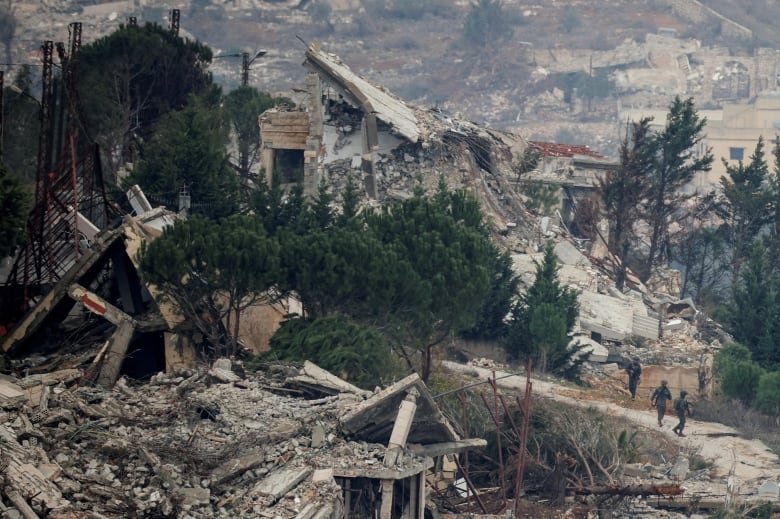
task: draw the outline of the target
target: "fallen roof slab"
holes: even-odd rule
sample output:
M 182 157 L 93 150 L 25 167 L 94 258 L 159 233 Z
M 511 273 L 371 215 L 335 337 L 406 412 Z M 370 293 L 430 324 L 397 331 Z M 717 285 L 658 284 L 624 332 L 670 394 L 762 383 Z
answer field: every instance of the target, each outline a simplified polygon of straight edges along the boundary
M 304 66 L 314 71 L 329 83 L 343 91 L 347 99 L 356 106 L 361 108 L 367 113 L 374 113 L 376 117 L 389 125 L 398 133 L 412 142 L 417 142 L 420 137 L 420 132 L 417 118 L 413 109 L 404 102 L 370 83 L 355 73 L 336 56 L 323 51 L 318 44 L 312 44 L 307 48 Z
M 460 440 L 457 434 L 438 408 L 426 386 L 417 374 L 412 374 L 393 385 L 373 395 L 365 401 L 358 404 L 341 419 L 343 430 L 349 435 L 362 440 L 387 444 L 394 426 L 400 404 L 404 399 L 408 391 L 415 388 L 418 392 L 417 404 L 418 408 L 408 438 L 409 443 L 436 443 Z

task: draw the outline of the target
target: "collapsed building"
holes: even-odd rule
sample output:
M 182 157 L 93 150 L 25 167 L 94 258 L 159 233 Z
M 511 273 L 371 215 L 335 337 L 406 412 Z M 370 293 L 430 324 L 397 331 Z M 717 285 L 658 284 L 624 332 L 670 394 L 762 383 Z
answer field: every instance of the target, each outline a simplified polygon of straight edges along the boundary
M 426 472 L 440 465 L 433 459 L 485 444 L 480 440 L 461 440 L 442 416 L 424 385 L 414 375 L 374 395 L 363 392 L 310 365 L 277 379 L 250 374 L 242 378 L 223 362 L 210 369 L 198 368 L 190 331 L 178 312 L 138 276 L 137 251 L 180 216 L 148 204 L 139 189 L 129 193 L 135 216 L 124 216 L 117 227 L 96 232 L 88 245 L 40 297 L 30 300 L 31 308 L 2 340 L 3 351 L 22 359 L 17 371 L 27 376 L 4 380 L 8 468 L 8 499 L 24 514 L 79 512 L 101 503 L 104 516 L 134 509 L 140 514 L 181 512 L 185 518 L 269 513 L 271 517 L 421 517 L 425 506 Z M 302 183 L 310 194 L 324 177 L 337 189 L 350 176 L 359 179 L 371 203 L 410 197 L 418 185 L 433 193 L 441 178 L 450 187 L 465 188 L 480 201 L 496 239 L 513 252 L 514 267 L 529 286 L 542 243 L 556 238 L 562 281 L 580 290 L 581 309 L 576 340 L 589 341 L 591 361 L 616 360 L 605 344 L 621 344 L 637 337 L 656 342 L 665 332 L 688 331 L 697 312 L 690 302 L 680 301 L 672 278 L 647 287 L 629 272 L 626 294 L 613 288 L 614 261 L 601 243 L 570 242 L 566 217 L 545 220 L 527 210 L 517 191 L 516 158 L 530 145 L 520 137 L 483 127 L 437 110 L 414 107 L 355 74 L 339 59 L 315 44 L 306 51 L 308 101 L 301 109 L 273 109 L 260 116 L 263 163 L 268 179 Z M 562 212 L 572 219 L 577 201 L 594 197 L 598 180 L 615 162 L 579 147 L 533 142 L 544 155 L 541 167 L 527 177 L 560 186 Z M 150 386 L 131 387 L 121 376 L 150 380 Z
M 86 373 L 71 368 L 14 380 L 0 380 L 3 493 L 11 506 L 2 505 L 6 518 L 13 508 L 26 519 L 43 516 L 56 518 L 153 516 L 202 517 L 264 517 L 310 519 L 353 517 L 422 518 L 426 507 L 426 477 L 442 456 L 486 445 L 481 439 L 461 440 L 439 410 L 418 375 L 411 375 L 374 394 L 353 386 L 308 362 L 300 370 L 287 366 L 273 366 L 263 373 L 236 374 L 242 371 L 223 358 L 211 367 L 154 376 L 150 383 L 137 387 L 122 377 L 112 391 L 79 383 Z

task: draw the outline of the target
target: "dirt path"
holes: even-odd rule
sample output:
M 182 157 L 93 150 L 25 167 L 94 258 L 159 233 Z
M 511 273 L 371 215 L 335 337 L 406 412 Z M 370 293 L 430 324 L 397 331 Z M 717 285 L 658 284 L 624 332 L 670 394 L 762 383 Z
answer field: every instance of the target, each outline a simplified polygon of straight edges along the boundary
M 612 402 L 595 399 L 592 391 L 576 389 L 533 378 L 533 389 L 534 395 L 547 397 L 559 401 L 584 407 L 594 407 L 605 413 L 628 420 L 645 427 L 658 430 L 681 443 L 681 447 L 688 446 L 699 449 L 701 456 L 713 461 L 712 480 L 719 478 L 725 480 L 733 466 L 734 473 L 741 483 L 743 495 L 755 493 L 759 485 L 767 479 L 775 481 L 780 480 L 780 459 L 760 441 L 741 438 L 736 430 L 720 424 L 689 419 L 686 425 L 687 438 L 679 438 L 670 430 L 677 422 L 676 417 L 666 416 L 663 428 L 658 428 L 655 410 L 650 408 L 646 410 L 629 409 Z M 492 370 L 445 361 L 442 366 L 451 371 L 484 379 L 492 378 Z M 512 376 L 505 372 L 495 371 L 498 387 L 521 390 L 525 388 L 525 375 Z

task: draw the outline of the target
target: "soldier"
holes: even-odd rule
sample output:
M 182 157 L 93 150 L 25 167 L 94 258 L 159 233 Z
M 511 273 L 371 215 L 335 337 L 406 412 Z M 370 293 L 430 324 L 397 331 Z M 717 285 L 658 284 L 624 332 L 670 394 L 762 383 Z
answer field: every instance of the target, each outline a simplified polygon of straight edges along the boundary
M 628 387 L 631 394 L 631 399 L 635 401 L 637 388 L 641 378 L 641 374 L 642 370 L 641 365 L 638 358 L 634 357 L 629 365 L 625 369 L 628 374 Z
M 686 422 L 686 416 L 691 416 L 691 408 L 690 403 L 686 400 L 687 392 L 688 391 L 682 390 L 680 394 L 680 398 L 675 401 L 675 411 L 679 420 L 679 424 L 672 429 L 678 436 L 683 437 L 687 436 L 683 432 Z
M 657 409 L 658 423 L 660 428 L 663 424 L 663 418 L 665 414 L 667 400 L 672 400 L 672 395 L 667 386 L 668 382 L 665 380 L 661 380 L 661 385 L 655 389 L 651 396 L 651 405 Z

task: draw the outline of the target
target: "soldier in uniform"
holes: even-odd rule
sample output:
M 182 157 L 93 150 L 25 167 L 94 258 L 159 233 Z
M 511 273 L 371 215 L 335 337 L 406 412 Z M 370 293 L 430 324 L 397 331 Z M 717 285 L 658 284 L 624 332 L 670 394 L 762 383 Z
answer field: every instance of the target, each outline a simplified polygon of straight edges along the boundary
M 683 432 L 686 422 L 686 416 L 691 416 L 691 408 L 690 403 L 686 400 L 687 392 L 688 391 L 682 390 L 680 394 L 680 398 L 675 401 L 675 411 L 679 421 L 678 425 L 673 428 L 673 430 L 678 436 L 683 437 L 687 436 Z
M 672 395 L 668 387 L 667 388 L 668 383 L 666 380 L 662 380 L 660 386 L 655 389 L 651 396 L 651 405 L 657 409 L 658 423 L 660 428 L 663 424 L 663 419 L 666 409 L 666 402 L 672 399 Z
M 634 357 L 629 365 L 625 369 L 628 374 L 628 386 L 631 396 L 632 400 L 635 400 L 637 388 L 639 384 L 641 377 L 642 368 L 638 358 Z

